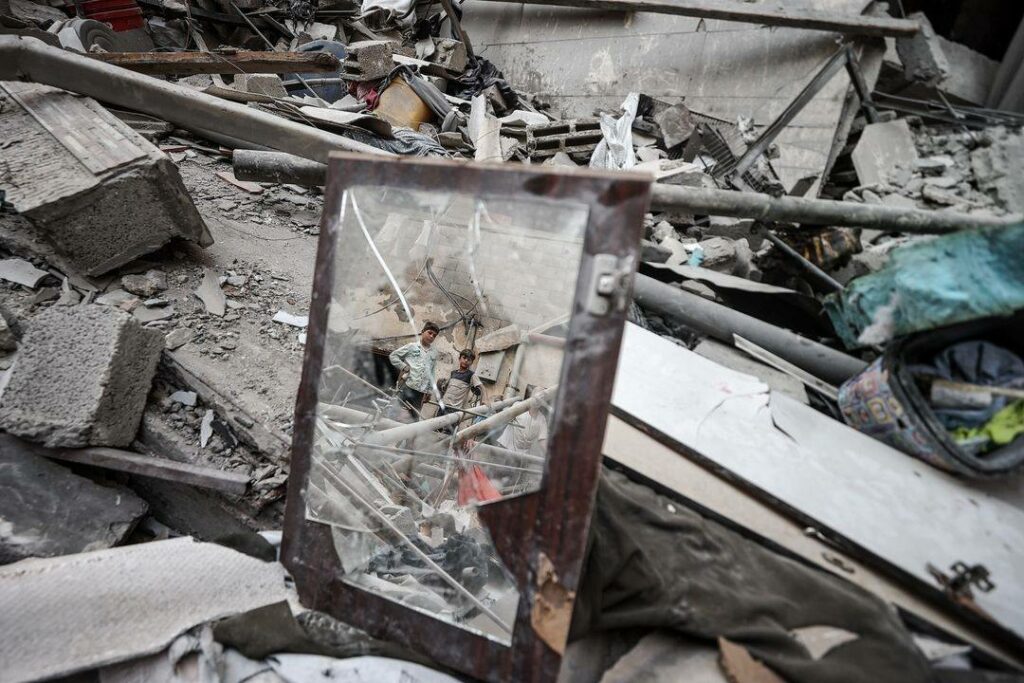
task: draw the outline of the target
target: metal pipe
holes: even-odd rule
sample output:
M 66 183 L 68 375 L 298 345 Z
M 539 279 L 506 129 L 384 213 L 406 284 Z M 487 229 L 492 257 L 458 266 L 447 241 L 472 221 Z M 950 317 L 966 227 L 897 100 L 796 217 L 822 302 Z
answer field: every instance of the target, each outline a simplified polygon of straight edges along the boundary
M 557 385 L 539 392 L 529 399 L 518 403 L 478 423 L 472 425 L 456 433 L 453 438 L 454 443 L 459 443 L 463 441 L 490 433 L 493 429 L 507 424 L 513 419 L 533 407 L 542 405 L 546 400 L 549 394 L 557 389 Z
M 389 444 L 405 440 L 449 426 L 456 424 L 465 418 L 462 413 L 454 413 L 443 416 L 432 418 L 387 429 L 367 435 L 364 440 L 369 444 Z M 489 406 L 498 409 L 503 409 L 516 403 L 521 398 L 513 397 Z M 475 415 L 486 415 L 487 405 L 468 411 Z
M 663 283 L 638 273 L 634 281 L 634 297 L 638 304 L 646 309 L 731 345 L 734 334 L 745 338 L 823 380 L 839 385 L 868 366 L 864 361 L 699 296 Z
M 388 152 L 366 144 L 203 93 L 191 88 L 148 76 L 44 44 L 37 40 L 8 35 L 0 37 L 0 80 L 28 81 L 52 86 L 92 97 L 122 107 L 156 116 L 188 130 L 206 130 L 255 144 L 268 146 L 310 160 L 325 162 L 333 149 L 391 156 Z
M 841 201 L 787 197 L 774 198 L 766 194 L 654 184 L 651 191 L 651 210 L 656 211 L 677 211 L 769 221 L 789 222 L 814 226 L 835 226 L 858 227 L 910 233 L 943 234 L 967 229 L 1003 227 L 1019 224 L 1024 218 L 1021 213 L 997 219 L 967 214 L 898 208 Z
M 766 194 L 654 184 L 651 191 L 651 211 L 677 211 L 820 226 L 857 227 L 909 233 L 942 234 L 967 229 L 1006 227 L 1024 221 L 1024 215 L 1019 214 L 998 218 L 959 213 L 907 209 L 832 200 L 791 197 L 774 198 Z M 327 166 L 277 153 L 247 151 L 235 153 L 234 166 L 236 178 L 255 181 L 290 183 L 311 186 L 324 185 Z
M 388 418 L 380 417 L 374 420 L 373 416 L 365 412 L 347 407 L 323 403 L 318 403 L 318 413 L 328 420 L 347 423 L 353 426 L 376 426 L 384 428 L 390 428 L 408 426 L 408 423 L 402 423 Z M 539 463 L 543 463 L 545 459 L 541 457 L 512 451 L 504 448 L 478 442 L 474 447 L 473 451 L 493 457 L 504 458 L 516 458 Z M 447 447 L 450 437 L 438 438 L 437 444 L 428 444 L 422 447 L 429 448 L 439 444 Z

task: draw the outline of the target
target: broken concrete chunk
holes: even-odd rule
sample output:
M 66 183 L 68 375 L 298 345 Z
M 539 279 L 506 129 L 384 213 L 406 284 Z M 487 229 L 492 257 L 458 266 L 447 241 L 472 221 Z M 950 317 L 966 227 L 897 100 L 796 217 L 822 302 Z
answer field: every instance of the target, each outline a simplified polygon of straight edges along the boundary
M 170 350 L 174 350 L 189 342 L 193 338 L 193 333 L 190 329 L 184 328 L 177 328 L 166 335 L 165 340 L 165 347 Z
M 930 85 L 936 85 L 950 73 L 950 66 L 935 32 L 927 17 L 921 12 L 914 12 L 907 17 L 919 22 L 921 30 L 911 36 L 903 36 L 896 38 L 896 49 L 904 68 L 904 74 L 910 80 Z
M 209 268 L 205 268 L 203 280 L 199 287 L 194 293 L 203 303 L 208 313 L 220 317 L 224 317 L 226 310 L 226 298 L 221 288 L 219 278 L 215 271 Z
M 307 316 L 295 315 L 283 310 L 279 310 L 272 318 L 273 322 L 281 323 L 302 329 L 308 327 L 309 317 Z
M 912 133 L 906 120 L 900 119 L 866 126 L 851 156 L 861 185 L 870 185 L 876 183 L 891 183 L 897 186 L 903 186 L 910 180 L 911 171 L 918 157 Z
M 86 305 L 69 308 L 50 308 L 34 318 L 24 339 L 8 385 L 0 401 L 0 428 L 18 436 L 53 447 L 128 446 L 135 436 L 163 344 L 160 332 L 145 329 L 129 315 L 113 307 Z
M 6 138 L 19 137 L 21 144 L 0 147 L 0 165 L 17 184 L 8 184 L 7 200 L 83 275 L 98 276 L 161 247 L 175 237 L 207 245 L 213 242 L 175 167 L 165 154 L 93 100 L 47 86 L 5 81 L 0 88 L 7 96 L 8 105 L 0 111 L 0 127 Z
M 990 131 L 991 142 L 989 146 L 976 148 L 971 154 L 971 164 L 979 189 L 995 199 L 1007 210 L 1013 212 L 1024 212 L 1024 133 L 1020 132 L 1012 133 L 1003 128 L 995 128 Z
M 132 274 L 122 277 L 121 282 L 123 288 L 128 292 L 143 297 L 151 297 L 161 291 L 166 290 L 168 286 L 166 276 L 161 270 L 148 270 L 144 275 Z
M 122 542 L 147 510 L 147 505 L 130 490 L 116 485 L 99 485 L 36 453 L 33 446 L 8 434 L 0 434 L 0 490 L 10 493 L 0 497 L 0 564 L 7 564 L 31 557 L 52 557 L 108 548 Z
M 654 116 L 654 120 L 660 127 L 666 149 L 670 149 L 687 140 L 696 128 L 689 110 L 684 104 L 676 104 L 660 112 Z
M 29 262 L 18 258 L 0 259 L 0 280 L 3 280 L 16 283 L 29 288 L 35 289 L 43 278 L 47 276 L 47 272 L 36 268 Z
M 502 351 L 520 343 L 522 339 L 522 331 L 517 325 L 510 325 L 489 333 L 477 339 L 475 349 L 478 354 L 488 353 L 498 351 Z
M 280 77 L 275 74 L 263 73 L 242 73 L 234 76 L 233 87 L 238 91 L 264 95 L 275 98 L 282 98 L 287 97 L 287 92 Z
M 174 316 L 175 310 L 173 306 L 157 307 L 137 306 L 133 311 L 133 315 L 140 323 L 144 324 L 161 320 L 166 320 Z
M 212 409 L 208 409 L 204 414 L 200 426 L 200 445 L 203 449 L 206 447 L 213 434 L 213 428 L 214 412 Z
M 948 156 L 936 156 L 916 159 L 914 163 L 914 168 L 920 171 L 925 175 L 939 175 L 943 173 L 954 165 L 954 160 Z
M 231 171 L 222 171 L 216 173 L 217 176 L 228 183 L 251 194 L 260 194 L 264 192 L 264 188 L 259 183 L 241 180 L 237 179 Z
M 342 65 L 342 75 L 346 80 L 365 81 L 375 80 L 388 75 L 394 66 L 393 53 L 393 44 L 389 41 L 362 41 L 349 44 L 346 49 L 346 55 Z
M 13 351 L 17 349 L 17 339 L 15 336 L 13 331 L 3 317 L 0 317 L 0 351 Z
M 641 248 L 640 261 L 650 263 L 664 263 L 672 256 L 673 251 L 656 243 L 646 240 L 641 240 L 640 244 Z
M 183 390 L 173 392 L 169 397 L 169 400 L 186 406 L 193 407 L 197 405 L 197 396 L 196 392 Z

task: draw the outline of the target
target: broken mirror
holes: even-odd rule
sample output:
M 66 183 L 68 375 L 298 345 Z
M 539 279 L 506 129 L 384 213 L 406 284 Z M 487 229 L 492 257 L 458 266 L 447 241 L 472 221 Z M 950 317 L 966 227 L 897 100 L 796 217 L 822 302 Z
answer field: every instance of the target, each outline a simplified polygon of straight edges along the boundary
M 566 641 L 600 466 L 600 449 L 650 180 L 642 174 L 364 157 L 334 152 L 329 167 L 302 382 L 299 391 L 282 559 L 294 576 L 303 604 L 345 620 L 377 637 L 412 647 L 454 668 L 488 680 L 535 678 L 556 671 Z
M 307 519 L 329 526 L 345 582 L 508 643 L 519 599 L 517 589 L 476 513 L 476 506 L 538 489 L 548 453 L 548 440 L 588 215 L 586 204 L 543 198 L 515 198 L 445 189 L 425 190 L 356 183 L 342 191 L 334 275 L 328 316 L 306 510 Z

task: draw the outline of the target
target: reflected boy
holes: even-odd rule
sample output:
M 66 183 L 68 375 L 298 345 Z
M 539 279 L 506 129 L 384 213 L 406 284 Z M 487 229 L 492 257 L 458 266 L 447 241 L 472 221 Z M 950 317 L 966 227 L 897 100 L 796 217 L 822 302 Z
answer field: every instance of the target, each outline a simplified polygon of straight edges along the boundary
M 389 355 L 389 360 L 393 366 L 401 371 L 399 382 L 400 388 L 399 397 L 402 402 L 409 405 L 417 413 L 421 410 L 424 400 L 432 392 L 437 359 L 437 350 L 431 346 L 439 333 L 438 325 L 426 321 L 417 340 L 398 348 Z

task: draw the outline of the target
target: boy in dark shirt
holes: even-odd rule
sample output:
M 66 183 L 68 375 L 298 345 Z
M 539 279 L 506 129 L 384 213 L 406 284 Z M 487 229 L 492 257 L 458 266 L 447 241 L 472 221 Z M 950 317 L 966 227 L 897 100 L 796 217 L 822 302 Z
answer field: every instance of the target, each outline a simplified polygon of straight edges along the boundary
M 478 398 L 481 396 L 482 383 L 470 367 L 475 359 L 475 355 L 470 349 L 464 349 L 459 356 L 459 367 L 452 371 L 442 397 L 442 403 L 446 407 L 438 412 L 438 416 L 453 412 L 457 409 L 464 409 L 471 404 L 470 398 L 471 394 Z

